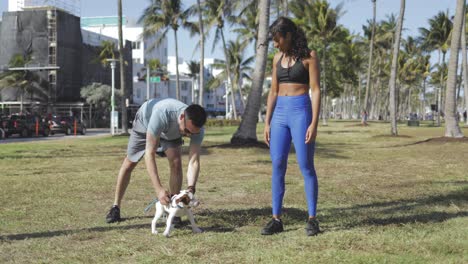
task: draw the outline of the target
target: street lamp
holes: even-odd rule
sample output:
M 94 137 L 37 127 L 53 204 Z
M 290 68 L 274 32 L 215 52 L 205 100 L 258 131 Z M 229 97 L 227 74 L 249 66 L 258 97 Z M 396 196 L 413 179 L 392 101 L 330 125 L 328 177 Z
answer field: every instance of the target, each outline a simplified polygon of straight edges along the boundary
M 110 62 L 111 67 L 112 71 L 112 79 L 111 98 L 111 106 L 110 125 L 110 130 L 112 136 L 116 133 L 116 128 L 118 125 L 118 112 L 115 111 L 115 96 L 114 92 L 115 86 L 115 74 L 116 62 L 120 60 L 116 59 L 106 59 L 106 61 Z

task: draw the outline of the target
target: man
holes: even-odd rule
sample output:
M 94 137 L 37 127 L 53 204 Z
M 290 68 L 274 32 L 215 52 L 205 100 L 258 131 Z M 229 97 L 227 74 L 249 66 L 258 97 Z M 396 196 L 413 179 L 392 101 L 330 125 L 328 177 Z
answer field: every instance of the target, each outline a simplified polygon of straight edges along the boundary
M 190 137 L 189 160 L 187 175 L 188 187 L 194 194 L 200 168 L 200 153 L 201 145 L 204 135 L 204 129 L 202 128 L 206 121 L 206 113 L 202 106 L 194 104 L 189 106 L 177 100 L 168 98 L 163 100 L 153 99 L 146 102 L 141 106 L 136 114 L 129 140 L 126 157 L 120 169 L 117 179 L 114 204 L 105 218 L 108 223 L 120 221 L 120 206 L 122 198 L 129 183 L 131 173 L 141 158 L 144 156 L 146 167 L 159 201 L 164 205 L 168 205 L 170 201 L 170 194 L 175 194 L 180 192 L 182 185 L 181 148 L 183 143 L 182 136 Z M 170 169 L 169 192 L 161 183 L 155 159 L 157 154 L 162 157 L 168 157 Z M 180 218 L 175 221 L 180 223 Z

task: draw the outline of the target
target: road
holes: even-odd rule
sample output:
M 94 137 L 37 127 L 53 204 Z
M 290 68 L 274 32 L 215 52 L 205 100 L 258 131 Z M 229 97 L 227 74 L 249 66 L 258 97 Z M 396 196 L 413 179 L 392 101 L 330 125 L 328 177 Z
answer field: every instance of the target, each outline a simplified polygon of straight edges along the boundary
M 38 136 L 24 138 L 17 136 L 19 135 L 14 135 L 8 138 L 4 139 L 0 139 L 0 145 L 3 144 L 15 143 L 22 142 L 45 141 L 46 140 L 58 140 L 62 139 L 81 138 L 92 137 L 110 135 L 109 129 L 105 128 L 93 128 L 91 129 L 87 129 L 86 134 L 87 135 L 83 135 L 77 134 L 76 136 L 72 135 L 65 136 L 67 135 L 61 133 L 59 134 L 50 135 L 49 137 Z

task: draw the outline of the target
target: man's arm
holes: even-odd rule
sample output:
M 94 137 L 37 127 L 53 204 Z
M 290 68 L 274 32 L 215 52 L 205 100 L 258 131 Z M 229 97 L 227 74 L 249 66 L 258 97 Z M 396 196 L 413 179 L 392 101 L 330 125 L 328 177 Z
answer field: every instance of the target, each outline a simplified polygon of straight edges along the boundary
M 197 144 L 191 144 L 189 150 L 189 161 L 188 165 L 187 176 L 188 186 L 193 186 L 194 189 L 198 179 L 200 168 L 200 158 L 201 146 Z
M 146 167 L 154 188 L 157 194 L 159 201 L 164 205 L 169 204 L 170 200 L 167 191 L 163 187 L 160 181 L 157 168 L 156 161 L 156 149 L 159 144 L 159 137 L 154 137 L 151 133 L 147 132 L 146 137 L 146 141 L 145 156 L 144 156 Z

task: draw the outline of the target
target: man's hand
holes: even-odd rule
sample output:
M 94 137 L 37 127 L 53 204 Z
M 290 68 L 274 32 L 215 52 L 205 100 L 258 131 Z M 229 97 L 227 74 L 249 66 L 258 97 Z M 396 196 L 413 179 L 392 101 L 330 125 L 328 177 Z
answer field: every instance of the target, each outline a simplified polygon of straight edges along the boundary
M 158 199 L 161 203 L 163 205 L 168 205 L 170 204 L 170 200 L 169 195 L 165 189 L 162 189 L 162 190 L 158 192 Z
M 195 190 L 196 192 L 195 186 L 188 186 L 188 188 L 187 188 L 189 192 L 192 192 L 190 193 L 195 194 Z

